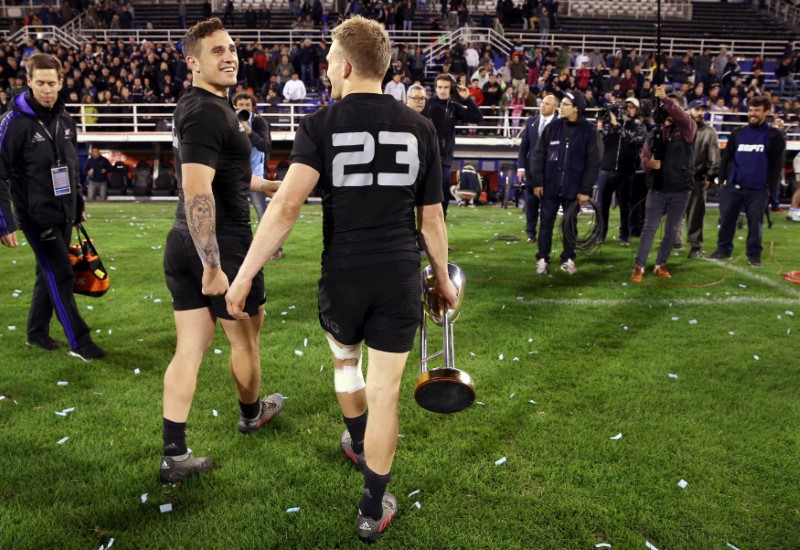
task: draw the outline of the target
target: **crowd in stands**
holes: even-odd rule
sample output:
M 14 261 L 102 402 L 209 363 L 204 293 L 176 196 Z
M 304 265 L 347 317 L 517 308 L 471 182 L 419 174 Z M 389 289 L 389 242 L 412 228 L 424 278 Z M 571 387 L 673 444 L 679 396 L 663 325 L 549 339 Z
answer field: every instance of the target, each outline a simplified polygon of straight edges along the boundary
M 394 45 L 391 65 L 384 81 L 393 96 L 402 101 L 406 89 L 417 81 L 430 88 L 429 79 L 439 72 L 449 73 L 470 89 L 471 96 L 488 116 L 489 126 L 497 125 L 496 118 L 505 117 L 506 133 L 537 107 L 542 95 L 552 92 L 558 96 L 575 89 L 585 93 L 589 111 L 632 96 L 645 101 L 653 96 L 650 78 L 656 63 L 654 57 L 634 50 L 600 51 L 576 51 L 568 45 L 528 48 L 518 36 L 509 51 L 500 51 L 489 43 L 465 43 L 462 38 L 431 60 L 419 45 L 414 46 L 399 42 Z M 191 84 L 191 73 L 175 45 L 130 40 L 85 44 L 79 49 L 32 39 L 22 46 L 0 41 L 0 111 L 4 111 L 9 100 L 25 89 L 24 60 L 37 51 L 55 54 L 64 64 L 64 85 L 60 94 L 65 103 L 92 105 L 85 110 L 90 116 L 97 112 L 113 113 L 126 110 L 125 104 L 174 103 Z M 680 95 L 685 105 L 696 99 L 704 100 L 719 131 L 727 113 L 746 113 L 748 101 L 757 95 L 771 98 L 774 112 L 794 125 L 800 112 L 795 76 L 800 70 L 800 55 L 789 46 L 770 72 L 759 56 L 745 62 L 749 71 L 742 70 L 742 61 L 724 50 L 691 52 L 671 60 L 661 60 L 667 80 Z M 236 42 L 240 63 L 237 90 L 253 92 L 266 111 L 278 112 L 280 103 L 306 103 L 308 111 L 330 103 L 330 84 L 326 73 L 329 44 L 324 38 L 316 42 L 308 38 L 293 44 L 269 44 Z M 103 15 L 126 25 L 133 20 L 132 6 L 106 0 Z M 310 4 L 307 0 L 295 8 L 302 14 Z M 548 9 L 530 0 L 537 10 Z M 132 15 L 123 18 L 116 10 Z

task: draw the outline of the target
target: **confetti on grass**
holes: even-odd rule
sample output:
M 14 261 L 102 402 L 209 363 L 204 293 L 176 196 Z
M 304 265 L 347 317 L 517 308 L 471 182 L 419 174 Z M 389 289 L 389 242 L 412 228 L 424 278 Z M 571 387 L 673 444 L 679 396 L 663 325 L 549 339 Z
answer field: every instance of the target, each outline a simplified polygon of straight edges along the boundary
M 646 541 L 645 546 L 650 550 L 658 550 L 657 547 L 656 547 L 648 541 Z
M 421 509 L 421 503 L 420 505 L 419 501 L 415 501 L 413 505 L 412 506 L 418 509 Z
M 760 359 L 761 358 L 757 355 L 753 355 L 753 358 L 755 361 L 759 361 Z
M 170 512 L 174 509 L 171 503 L 167 503 L 159 506 L 160 512 L 163 513 L 161 514 Z
M 739 548 L 731 544 L 726 542 L 726 545 L 733 550 L 740 550 Z
M 295 355 L 298 356 L 302 356 L 304 355 L 303 351 L 299 350 L 294 350 Z
M 408 498 L 412 497 L 412 496 L 420 493 L 420 489 L 417 489 L 408 494 Z
M 10 331 L 14 331 L 16 330 L 16 326 L 15 326 L 11 325 L 13 326 L 8 326 L 8 330 Z
M 68 381 L 57 381 L 57 386 L 66 386 L 68 385 Z
M 607 543 L 599 543 L 594 546 L 597 548 L 611 548 L 612 546 L 611 544 Z
M 673 373 L 670 373 L 668 374 L 669 378 L 677 379 L 678 377 L 678 375 Z
M 141 503 L 146 503 L 148 499 L 149 494 L 147 493 L 145 493 L 140 496 Z
M 223 354 L 222 353 L 222 350 L 220 349 L 214 349 L 214 354 L 219 355 Z
M 688 486 L 688 482 L 684 481 L 686 480 L 681 479 L 678 483 L 677 485 L 681 488 L 684 489 Z
M 133 372 L 134 372 L 135 375 L 139 375 L 140 374 L 140 370 L 139 368 L 135 368 Z
M 621 432 L 616 435 L 612 437 L 609 438 L 612 440 L 618 440 L 622 438 L 623 434 Z
M 300 507 L 291 507 L 286 510 L 287 513 L 296 513 L 300 511 Z
M 690 319 L 688 323 L 691 325 L 695 325 L 699 322 L 695 319 L 692 319 L 691 321 Z
M 70 437 L 64 437 L 55 443 L 58 445 L 61 445 L 65 443 L 69 438 Z
M 212 409 L 212 414 L 214 417 L 218 417 L 218 411 L 216 409 Z
M 505 456 L 495 461 L 495 465 L 497 466 L 501 465 L 507 461 L 507 459 Z

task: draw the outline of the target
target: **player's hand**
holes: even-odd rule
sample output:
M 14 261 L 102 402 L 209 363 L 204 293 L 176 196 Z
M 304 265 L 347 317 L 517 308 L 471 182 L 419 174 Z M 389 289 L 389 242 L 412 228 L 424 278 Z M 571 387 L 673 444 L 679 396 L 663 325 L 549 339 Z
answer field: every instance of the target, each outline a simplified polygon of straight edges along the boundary
M 229 287 L 228 278 L 221 268 L 204 268 L 202 279 L 202 294 L 208 296 L 217 296 L 224 295 Z
M 533 191 L 534 195 L 538 198 L 541 198 L 543 195 L 543 187 L 534 187 Z
M 662 161 L 650 158 L 648 162 L 648 165 L 650 169 L 657 170 L 661 169 L 661 167 Z
M 252 129 L 250 124 L 249 122 L 240 120 L 240 122 L 245 131 L 246 135 L 252 133 Z
M 522 182 L 524 181 L 526 172 L 525 169 L 518 169 L 517 171 L 517 175 L 520 182 Z
M 462 100 L 466 100 L 470 97 L 469 92 L 467 87 L 462 85 L 458 85 L 457 90 L 458 94 L 461 98 Z
M 582 194 L 578 193 L 580 194 L 577 194 L 577 198 L 580 203 L 581 204 L 587 204 L 590 198 L 588 195 Z
M 243 281 L 237 278 L 231 284 L 225 296 L 227 311 L 233 318 L 241 320 L 249 318 L 249 314 L 243 311 L 246 299 L 250 292 L 252 281 Z
M 458 300 L 458 292 L 449 277 L 440 283 L 437 278 L 436 285 L 436 291 L 439 301 L 439 305 L 442 310 L 454 309 L 456 307 Z
M 1 237 L 0 238 L 0 242 L 5 246 L 9 248 L 15 248 L 18 246 L 18 242 L 16 234 L 16 231 L 15 231 Z
M 268 197 L 273 197 L 280 187 L 282 180 L 277 180 L 273 181 L 271 180 L 263 179 L 261 187 L 261 191 Z

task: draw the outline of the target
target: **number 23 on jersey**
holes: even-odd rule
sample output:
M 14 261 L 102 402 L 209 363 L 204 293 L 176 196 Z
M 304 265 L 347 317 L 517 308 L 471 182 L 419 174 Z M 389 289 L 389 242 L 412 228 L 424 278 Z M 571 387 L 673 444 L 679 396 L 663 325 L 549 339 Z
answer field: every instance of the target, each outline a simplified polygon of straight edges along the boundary
M 382 145 L 391 146 L 384 154 L 394 154 L 394 162 L 398 171 L 388 172 L 377 172 L 377 185 L 382 186 L 412 186 L 416 180 L 419 172 L 420 164 L 417 137 L 408 132 L 379 131 L 378 136 L 378 147 L 376 148 L 375 138 L 369 132 L 353 132 L 337 133 L 332 135 L 332 147 L 349 147 L 360 146 L 361 150 L 340 152 L 335 155 L 332 162 L 332 186 L 337 187 L 361 187 L 374 185 L 374 168 L 367 173 L 344 173 L 353 171 L 355 167 L 364 167 L 375 164 L 377 151 L 380 156 Z M 403 146 L 400 150 L 396 146 Z M 379 155 L 378 162 L 382 161 Z

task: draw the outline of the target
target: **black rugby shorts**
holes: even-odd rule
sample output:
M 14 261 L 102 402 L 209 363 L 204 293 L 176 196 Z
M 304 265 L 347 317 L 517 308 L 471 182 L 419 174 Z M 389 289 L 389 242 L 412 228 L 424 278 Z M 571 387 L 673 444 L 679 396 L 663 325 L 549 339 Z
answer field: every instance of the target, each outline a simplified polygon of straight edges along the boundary
M 368 347 L 380 351 L 396 353 L 411 351 L 421 318 L 421 288 L 418 262 L 402 261 L 349 268 L 323 272 L 319 282 L 318 300 L 320 325 L 341 344 L 350 345 L 365 341 Z
M 181 311 L 205 308 L 209 308 L 216 317 L 229 320 L 234 320 L 228 313 L 224 296 L 207 296 L 202 294 L 202 283 L 203 267 L 189 232 L 172 229 L 167 237 L 164 258 L 164 268 L 167 286 L 172 296 L 174 311 Z M 218 235 L 217 240 L 220 252 L 220 262 L 223 271 L 231 282 L 235 278 L 252 241 L 252 235 L 238 236 Z M 253 280 L 250 293 L 246 300 L 244 311 L 253 316 L 257 314 L 260 306 L 266 302 L 263 272 L 261 270 Z

